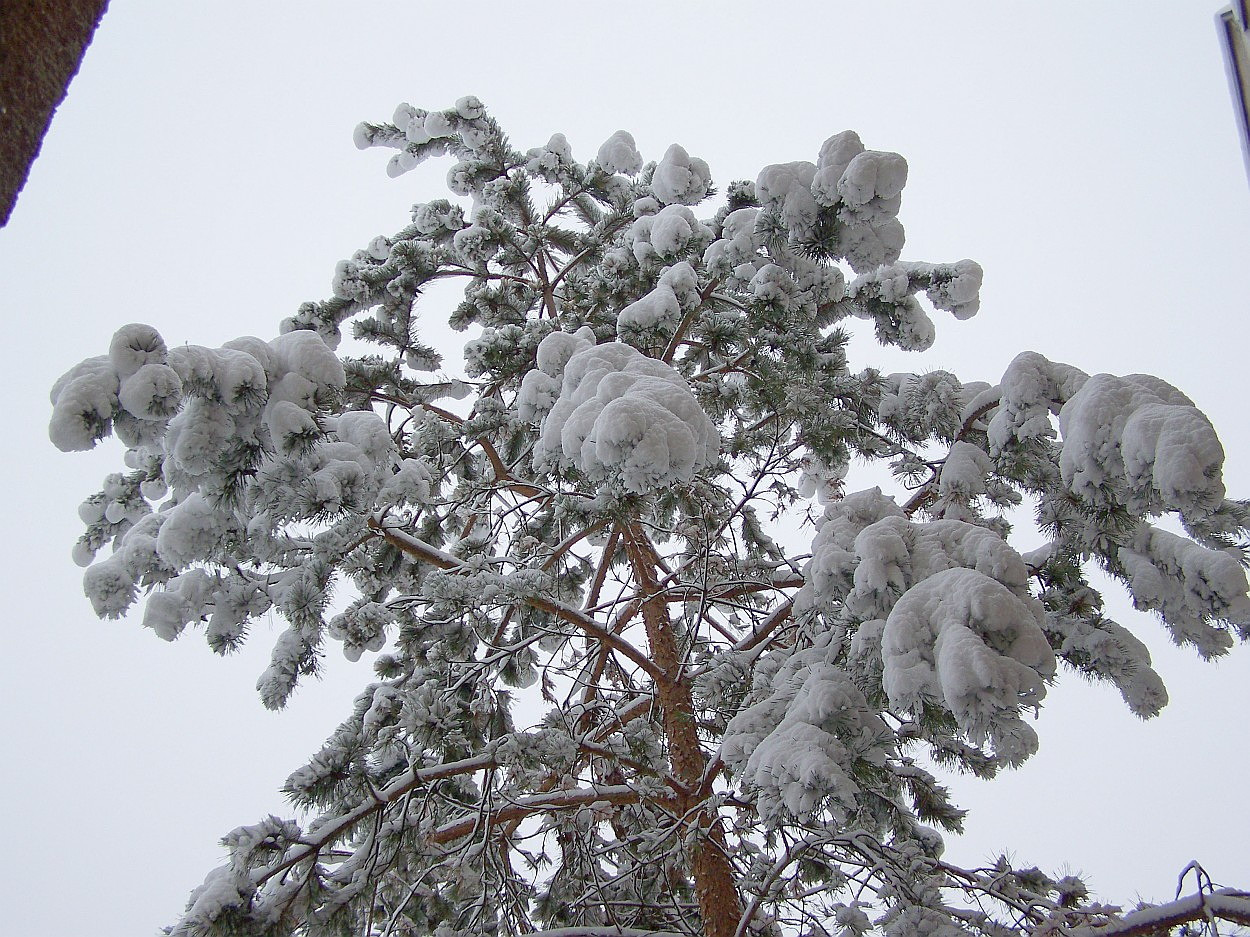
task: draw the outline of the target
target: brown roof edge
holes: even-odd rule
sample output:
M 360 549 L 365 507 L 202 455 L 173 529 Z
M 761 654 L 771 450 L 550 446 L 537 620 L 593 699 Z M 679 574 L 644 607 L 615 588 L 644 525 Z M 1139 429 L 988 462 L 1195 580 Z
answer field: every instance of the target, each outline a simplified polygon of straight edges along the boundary
M 108 0 L 1 0 L 0 5 L 0 228 L 7 223 L 56 109 L 64 97 L 107 6 Z

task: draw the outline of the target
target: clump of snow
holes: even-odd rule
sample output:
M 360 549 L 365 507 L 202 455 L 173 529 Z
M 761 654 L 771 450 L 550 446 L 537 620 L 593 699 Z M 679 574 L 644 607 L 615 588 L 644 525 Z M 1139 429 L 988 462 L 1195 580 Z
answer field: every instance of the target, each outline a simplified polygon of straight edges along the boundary
M 905 518 L 905 514 L 893 498 L 883 494 L 879 486 L 849 494 L 840 500 L 826 505 L 824 515 L 818 522 L 818 528 L 811 547 L 812 557 L 804 569 L 805 583 L 795 596 L 795 611 L 798 615 L 813 607 L 828 603 L 840 603 L 853 589 L 853 575 L 857 562 L 855 551 L 856 538 L 865 528 L 886 517 Z
M 777 214 L 790 232 L 793 239 L 802 240 L 810 238 L 814 233 L 820 208 L 810 189 L 818 168 L 810 162 L 800 161 L 767 166 L 757 175 L 756 188 L 757 195 L 764 208 Z
M 855 813 L 860 789 L 854 778 L 858 762 L 882 766 L 891 752 L 892 733 L 846 674 L 826 662 L 809 662 L 810 654 L 796 655 L 774 679 L 769 697 L 742 711 L 728 724 L 720 752 L 727 765 L 739 772 L 740 783 L 753 792 L 761 817 L 775 822 L 787 814 L 804 819 L 823 806 L 841 821 Z
M 909 350 L 925 350 L 933 344 L 934 324 L 918 303 L 915 294 L 923 290 L 936 308 L 949 311 L 957 318 L 966 319 L 974 315 L 979 307 L 979 293 L 983 275 L 980 266 L 968 259 L 954 264 L 896 263 L 879 267 L 859 276 L 847 286 L 845 294 L 855 315 L 876 321 L 879 338 Z
M 120 382 L 119 401 L 122 408 L 138 418 L 152 420 L 168 419 L 176 413 L 181 401 L 182 384 L 176 372 L 165 363 L 148 362 Z
M 826 207 L 836 207 L 842 197 L 837 185 L 853 159 L 864 152 L 865 148 L 858 134 L 853 131 L 844 131 L 829 138 L 823 143 L 819 153 L 816 171 L 810 183 L 812 194 L 819 205 Z
M 1202 520 L 1218 508 L 1226 495 L 1222 480 L 1223 451 L 1212 425 L 1184 394 L 1163 380 L 1148 375 L 1088 375 L 1071 366 L 1049 361 L 1038 353 L 1025 352 L 1012 361 L 999 384 L 999 407 L 988 427 L 990 454 L 997 457 L 1016 441 L 1056 437 L 1051 415 L 1058 415 L 1060 443 L 1059 465 L 1065 487 L 1082 500 L 1095 506 L 1122 505 L 1134 514 L 1157 514 L 1174 510 L 1190 521 Z
M 973 521 L 976 514 L 965 507 L 975 498 L 987 492 L 987 478 L 994 470 L 994 463 L 981 447 L 962 441 L 955 441 L 941 468 L 938 481 L 938 499 L 931 507 L 932 514 L 946 518 Z
M 882 684 L 894 707 L 918 712 L 925 703 L 942 705 L 951 712 L 967 737 L 976 744 L 989 740 L 998 756 L 1015 765 L 1036 750 L 1036 735 L 1019 719 L 1022 706 L 1036 706 L 1045 694 L 1044 682 L 1055 672 L 1055 659 L 1043 627 L 1046 620 L 1042 604 L 1030 594 L 1028 569 L 1020 555 L 992 530 L 953 519 L 914 524 L 879 488 L 853 494 L 829 506 L 813 543 L 806 583 L 795 598 L 796 614 L 811 608 L 839 609 L 848 620 L 858 623 L 850 659 L 873 674 L 879 661 Z
M 156 549 L 161 558 L 173 568 L 182 568 L 195 561 L 206 559 L 211 555 L 221 536 L 222 528 L 219 512 L 208 500 L 198 493 L 192 493 L 167 512 L 156 539 Z
M 1149 649 L 1129 631 L 1115 622 L 1105 618 L 1092 619 L 1074 615 L 1053 615 L 1048 618 L 1047 626 L 1057 653 L 1081 667 L 1085 672 L 1095 674 L 1116 686 L 1131 712 L 1143 718 L 1150 718 L 1159 714 L 1168 701 L 1168 694 L 1161 678 L 1153 668 Z M 1061 639 L 1054 641 L 1055 634 Z
M 905 158 L 896 153 L 873 151 L 864 151 L 853 157 L 839 179 L 836 190 L 847 205 L 858 207 L 866 206 L 874 200 L 888 201 L 897 198 L 906 184 L 908 168 Z
M 780 310 L 790 311 L 795 307 L 798 297 L 799 289 L 792 276 L 781 265 L 769 263 L 760 267 L 748 282 L 747 287 L 754 299 L 761 303 L 771 305 Z
M 655 330 L 671 333 L 681 319 L 681 304 L 671 289 L 662 286 L 658 287 L 622 309 L 617 318 L 617 330 L 620 337 L 627 338 L 633 335 Z
M 51 391 L 53 413 L 49 425 L 49 436 L 54 445 L 62 451 L 81 451 L 90 449 L 111 431 L 113 418 L 119 407 L 118 395 L 120 384 L 116 370 L 107 355 L 85 360 L 77 365 L 58 380 Z
M 445 113 L 435 111 L 426 115 L 422 124 L 422 128 L 429 138 L 436 139 L 450 137 L 455 134 L 455 126 L 451 118 Z
M 539 440 L 533 452 L 534 469 L 544 472 L 576 468 L 592 481 L 619 484 L 624 490 L 640 493 L 689 481 L 696 471 L 718 459 L 719 438 L 712 423 L 697 402 L 683 378 L 671 367 L 619 342 L 592 345 L 579 333 L 571 337 L 582 346 L 565 358 L 572 341 L 553 332 L 539 344 L 539 376 L 524 378 L 519 403 L 526 414 L 540 414 L 550 395 L 553 379 L 559 375 L 560 387 L 552 406 L 542 418 Z M 554 346 L 550 355 L 543 352 L 548 342 Z M 556 361 L 566 362 L 557 370 Z
M 846 600 L 848 611 L 861 619 L 885 617 L 899 597 L 913 585 L 939 572 L 958 567 L 974 569 L 998 581 L 1022 597 L 1028 596 L 1028 570 L 1019 554 L 996 533 L 988 529 L 956 520 L 939 520 L 926 523 L 914 523 L 899 515 L 892 515 L 865 527 L 855 538 L 854 548 L 857 561 L 853 575 L 854 588 Z
M 165 364 L 167 357 L 166 345 L 156 329 L 144 324 L 132 324 L 121 327 L 114 335 L 109 346 L 109 358 L 120 379 L 128 377 L 147 364 Z
M 983 270 L 975 261 L 964 259 L 951 264 L 924 264 L 914 263 L 907 265 L 913 273 L 927 277 L 930 285 L 926 287 L 926 293 L 935 308 L 951 312 L 957 319 L 968 319 L 979 309 L 979 293 L 983 280 Z
M 136 584 L 134 578 L 126 568 L 122 556 L 116 554 L 96 563 L 85 570 L 83 578 L 84 592 L 91 602 L 96 615 L 102 618 L 119 618 L 133 602 L 136 596 Z
M 1058 413 L 1063 444 L 1059 462 L 1064 482 L 1074 494 L 1097 505 L 1115 499 L 1137 514 L 1176 510 L 1189 519 L 1199 519 L 1219 506 L 1226 494 L 1221 478 L 1224 452 L 1211 424 L 1184 394 L 1160 379 L 1142 375 L 1119 377 L 1102 373 L 1089 378 Z
M 1228 652 L 1232 645 L 1232 635 L 1210 622 L 1223 621 L 1240 627 L 1243 632 L 1250 628 L 1250 589 L 1244 569 L 1234 553 L 1207 548 L 1186 538 L 1147 524 L 1142 524 L 1132 543 L 1118 551 L 1118 559 L 1126 571 L 1128 584 L 1136 607 L 1158 611 L 1176 642 L 1195 646 L 1205 659 Z
M 904 242 L 904 230 L 897 217 L 907 173 L 906 161 L 896 153 L 865 150 L 857 134 L 847 131 L 829 138 L 822 146 L 816 165 L 804 162 L 769 166 L 756 184 L 766 208 L 780 220 L 795 241 L 803 242 L 820 232 L 824 249 L 846 259 L 856 273 L 866 273 L 882 265 L 896 262 Z
M 346 378 L 342 363 L 334 352 L 328 347 L 320 334 L 314 331 L 301 329 L 282 334 L 269 343 L 275 378 L 285 373 L 297 374 L 314 385 L 320 391 L 339 391 L 346 385 Z
M 596 338 L 592 329 L 584 326 L 575 333 L 553 332 L 542 339 L 536 351 L 536 368 L 524 374 L 517 400 L 518 415 L 521 420 L 530 422 L 544 418 L 555 404 L 560 392 L 561 378 L 568 362 L 576 352 L 595 345 Z
M 643 160 L 636 146 L 634 138 L 628 131 L 618 130 L 598 148 L 596 160 L 606 172 L 634 175 L 642 169 Z
M 651 184 L 652 191 L 656 198 L 666 205 L 678 204 L 691 205 L 698 203 L 705 197 L 711 185 L 710 169 L 704 160 L 691 156 L 679 145 L 673 144 L 668 149 L 655 169 Z
M 975 743 L 991 740 L 996 756 L 1013 765 L 1019 764 L 1036 751 L 1037 735 L 1020 718 L 1021 707 L 1037 706 L 1046 694 L 1045 680 L 1055 673 L 1055 659 L 1042 627 L 1046 617 L 1040 601 L 1017 594 L 998 581 L 975 569 L 951 568 L 925 578 L 901 596 L 886 618 L 881 647 L 884 687 L 892 706 L 919 714 L 925 703 L 938 702 L 950 711 L 968 738 Z
M 842 483 L 850 466 L 845 463 L 831 465 L 816 457 L 809 454 L 801 459 L 798 488 L 800 496 L 808 498 L 815 497 L 822 506 L 833 505 L 842 496 Z
M 726 280 L 735 269 L 745 264 L 753 263 L 764 244 L 764 237 L 756 231 L 760 210 L 756 208 L 742 208 L 730 213 L 722 223 L 721 236 L 705 250 L 703 258 L 705 266 L 710 274 Z M 750 280 L 756 270 L 753 266 L 745 280 Z
M 382 503 L 390 505 L 401 505 L 405 504 L 422 505 L 429 503 L 436 481 L 427 463 L 419 459 L 406 458 L 401 461 L 397 470 L 387 478 L 379 492 L 379 499 Z
M 456 101 L 454 107 L 460 117 L 466 120 L 474 120 L 485 115 L 485 109 L 483 104 L 477 96 L 473 95 L 461 96 Z
M 696 218 L 691 209 L 684 205 L 668 205 L 653 214 L 646 214 L 637 219 L 626 234 L 626 239 L 636 260 L 641 264 L 652 258 L 670 259 L 687 250 L 701 252 L 712 239 L 711 231 Z
M 1049 416 L 1058 414 L 1064 403 L 1076 393 L 1088 378 L 1085 373 L 1069 365 L 1052 362 L 1036 352 L 1023 352 L 1015 357 L 1007 368 L 999 385 L 999 406 L 988 427 L 990 454 L 996 456 L 1013 442 L 1039 438 L 1050 438 L 1056 435 Z
M 148 597 L 144 611 L 143 625 L 151 629 L 163 640 L 171 641 L 177 638 L 187 624 L 200 618 L 212 602 L 216 583 L 208 573 L 201 569 L 195 568 L 169 580 L 163 590 L 155 592 Z
M 663 337 L 670 336 L 682 318 L 683 312 L 694 307 L 700 301 L 697 286 L 697 276 L 689 263 L 683 261 L 666 269 L 653 290 L 622 309 L 617 318 L 617 335 L 626 340 L 656 332 Z

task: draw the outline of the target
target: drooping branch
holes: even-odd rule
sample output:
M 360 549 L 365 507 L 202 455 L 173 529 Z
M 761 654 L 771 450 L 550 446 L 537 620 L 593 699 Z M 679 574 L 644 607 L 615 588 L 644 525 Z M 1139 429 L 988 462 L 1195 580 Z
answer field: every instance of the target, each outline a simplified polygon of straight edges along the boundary
M 288 850 L 281 859 L 271 865 L 252 871 L 251 881 L 258 886 L 302 862 L 319 854 L 322 850 L 348 832 L 363 820 L 377 813 L 419 787 L 436 781 L 489 769 L 497 765 L 494 750 L 489 750 L 472 758 L 421 768 L 411 767 L 385 787 L 375 793 L 373 798 L 344 813 L 323 820 L 314 833 L 305 836 L 298 845 Z

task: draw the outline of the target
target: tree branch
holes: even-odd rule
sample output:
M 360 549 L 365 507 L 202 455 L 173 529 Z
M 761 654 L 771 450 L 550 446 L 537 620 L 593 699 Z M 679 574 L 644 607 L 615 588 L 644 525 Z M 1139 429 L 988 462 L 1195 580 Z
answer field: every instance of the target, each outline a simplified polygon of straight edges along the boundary
M 654 679 L 659 679 L 661 672 L 648 656 L 618 634 L 604 628 L 582 611 L 553 599 L 540 596 L 527 596 L 522 601 L 533 607 L 547 612 L 576 627 L 619 652 Z M 371 517 L 367 524 L 395 547 L 408 554 L 443 569 L 470 572 L 460 559 L 398 529 L 386 525 L 383 519 Z
M 1193 921 L 1219 919 L 1242 925 L 1250 925 L 1250 893 L 1229 888 L 1196 894 L 1161 905 L 1143 908 L 1125 915 L 1105 926 L 1092 925 L 1073 929 L 1073 937 L 1147 937 L 1151 935 L 1165 935 L 1176 927 Z

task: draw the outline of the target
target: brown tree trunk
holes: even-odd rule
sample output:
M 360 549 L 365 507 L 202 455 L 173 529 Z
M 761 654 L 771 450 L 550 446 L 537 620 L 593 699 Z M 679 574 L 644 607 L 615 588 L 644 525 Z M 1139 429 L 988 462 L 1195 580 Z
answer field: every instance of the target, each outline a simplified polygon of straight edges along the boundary
M 51 121 L 54 110 L 61 103 L 107 5 L 107 0 L 3 0 L 0 4 L 0 128 L 0 227 L 6 225 Z
M 707 762 L 697 736 L 692 694 L 688 680 L 682 673 L 682 662 L 665 601 L 660 594 L 656 572 L 657 558 L 642 532 L 635 527 L 624 529 L 624 540 L 633 575 L 643 598 L 642 613 L 652 660 L 663 674 L 657 681 L 657 691 L 672 773 L 689 792 L 681 806 L 688 822 L 697 827 L 700 833 L 692 856 L 692 871 L 705 937 L 731 937 L 735 934 L 742 910 L 727 852 L 725 834 L 718 812 L 706 803 L 708 794 L 701 789 Z

